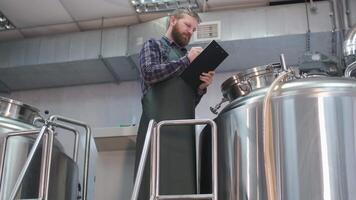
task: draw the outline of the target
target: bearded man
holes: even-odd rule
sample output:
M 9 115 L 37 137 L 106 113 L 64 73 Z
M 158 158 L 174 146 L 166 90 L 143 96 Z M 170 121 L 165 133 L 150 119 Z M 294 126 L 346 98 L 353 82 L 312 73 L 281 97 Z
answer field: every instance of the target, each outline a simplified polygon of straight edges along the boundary
M 143 147 L 149 120 L 153 119 L 158 122 L 164 120 L 187 119 L 191 119 L 195 118 L 195 108 L 201 98 L 206 92 L 207 87 L 212 83 L 214 72 L 202 73 L 199 78 L 202 82 L 198 88 L 194 88 L 187 84 L 180 76 L 189 65 L 203 50 L 201 47 L 192 47 L 188 52 L 185 47 L 189 42 L 193 34 L 201 20 L 197 13 L 189 9 L 177 9 L 169 16 L 169 25 L 165 35 L 160 39 L 151 39 L 145 42 L 139 56 L 140 60 L 140 79 L 143 95 L 141 100 L 142 104 L 142 114 L 137 135 L 135 172 L 136 174 Z M 161 131 L 160 152 L 160 195 L 196 194 L 196 188 L 195 131 L 193 126 L 179 126 L 177 127 L 163 127 Z M 146 200 L 150 199 L 149 194 L 150 187 L 149 178 L 150 171 L 149 169 L 150 163 L 148 158 L 146 165 L 139 195 L 139 200 Z

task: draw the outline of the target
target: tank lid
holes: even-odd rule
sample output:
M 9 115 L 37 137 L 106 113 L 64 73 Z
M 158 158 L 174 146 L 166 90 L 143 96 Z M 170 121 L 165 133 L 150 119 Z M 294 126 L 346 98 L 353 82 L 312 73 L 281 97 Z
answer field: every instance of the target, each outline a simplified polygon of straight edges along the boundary
M 225 90 L 225 89 L 242 81 L 243 81 L 243 78 L 242 73 L 238 73 L 234 75 L 228 79 L 224 81 L 221 85 L 221 91 Z
M 274 70 L 279 69 L 281 68 L 281 64 L 279 63 L 273 63 L 269 64 L 260 66 L 253 67 L 245 70 L 243 71 L 241 71 L 241 74 L 244 76 L 246 76 L 250 75 L 251 76 L 253 74 L 263 74 L 265 72 L 269 72 Z
M 34 118 L 40 116 L 39 113 L 39 109 L 36 108 L 30 105 L 22 103 L 22 102 L 7 98 L 3 97 L 0 97 L 0 117 L 4 117 L 24 122 L 30 124 L 34 123 L 33 122 Z

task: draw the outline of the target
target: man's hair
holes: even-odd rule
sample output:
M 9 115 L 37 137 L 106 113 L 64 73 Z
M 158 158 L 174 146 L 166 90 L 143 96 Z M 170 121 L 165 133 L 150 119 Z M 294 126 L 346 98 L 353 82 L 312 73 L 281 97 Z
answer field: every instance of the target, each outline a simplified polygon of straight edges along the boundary
M 199 24 L 202 21 L 198 14 L 196 12 L 189 8 L 179 8 L 175 10 L 170 14 L 169 15 L 171 18 L 172 16 L 175 17 L 177 19 L 182 19 L 185 14 L 190 16 L 196 19 L 198 22 Z

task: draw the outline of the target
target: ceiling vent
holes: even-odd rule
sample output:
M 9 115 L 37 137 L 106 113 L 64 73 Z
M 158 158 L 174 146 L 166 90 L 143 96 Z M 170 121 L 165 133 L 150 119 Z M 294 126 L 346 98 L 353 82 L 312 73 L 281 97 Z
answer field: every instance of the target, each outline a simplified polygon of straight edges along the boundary
M 219 21 L 212 21 L 208 22 L 204 22 L 199 24 L 197 30 L 194 35 L 194 40 L 197 41 L 203 41 L 220 40 L 221 38 L 221 22 Z

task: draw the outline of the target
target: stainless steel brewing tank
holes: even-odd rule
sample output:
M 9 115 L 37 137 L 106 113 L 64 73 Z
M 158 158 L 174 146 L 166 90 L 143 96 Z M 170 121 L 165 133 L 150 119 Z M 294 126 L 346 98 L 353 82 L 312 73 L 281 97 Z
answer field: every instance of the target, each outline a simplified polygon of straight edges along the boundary
M 52 158 L 49 193 L 49 199 L 54 200 L 72 200 L 77 199 L 78 193 L 78 168 L 75 162 L 65 154 L 61 144 L 56 140 L 54 140 L 54 146 L 52 154 Z M 39 110 L 33 107 L 18 101 L 1 97 L 0 98 L 0 153 L 2 153 L 4 143 L 3 142 L 7 134 L 7 133 L 19 131 L 32 130 L 37 129 L 33 124 L 34 118 L 39 116 Z M 0 189 L 1 193 L 0 199 L 4 200 L 9 198 L 10 193 L 27 158 L 27 156 L 34 142 L 34 138 L 27 136 L 17 136 L 8 138 L 8 143 L 4 163 L 4 173 L 2 177 L 3 184 Z M 30 165 L 29 170 L 26 174 L 22 185 L 16 197 L 18 199 L 33 199 L 37 198 L 39 182 L 42 148 L 39 148 L 33 160 Z
M 18 101 L 2 97 L 0 97 L 0 146 L 2 147 L 4 137 L 7 133 L 17 131 L 30 130 L 37 129 L 33 125 L 34 118 L 39 116 L 39 110 L 31 106 Z M 0 148 L 0 153 L 2 153 L 3 148 Z
M 356 79 L 336 78 L 323 77 L 325 78 L 309 78 L 291 81 L 283 85 L 280 92 L 275 92 L 272 98 L 273 124 L 273 130 L 276 148 L 275 152 L 277 163 L 276 167 L 278 192 L 281 200 L 318 200 L 326 199 L 341 200 L 352 199 L 356 197 L 356 150 L 355 145 L 356 139 L 355 135 L 356 131 L 355 123 L 356 117 Z M 235 100 L 225 107 L 216 119 L 218 130 L 219 182 L 218 199 L 231 200 L 246 199 L 267 200 L 264 165 L 263 148 L 263 118 L 262 113 L 263 99 L 268 88 L 263 88 L 252 92 L 246 96 Z

